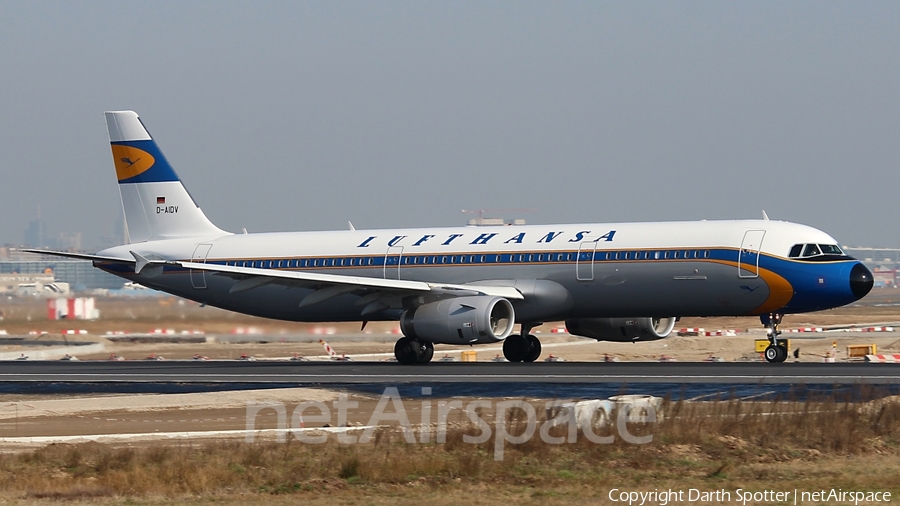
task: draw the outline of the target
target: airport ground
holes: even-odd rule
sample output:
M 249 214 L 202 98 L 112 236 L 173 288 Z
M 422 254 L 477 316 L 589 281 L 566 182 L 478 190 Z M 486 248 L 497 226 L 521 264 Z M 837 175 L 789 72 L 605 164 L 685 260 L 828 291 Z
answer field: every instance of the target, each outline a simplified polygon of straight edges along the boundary
M 634 445 L 617 438 L 613 444 L 595 444 L 580 435 L 574 444 L 548 445 L 536 437 L 521 445 L 507 444 L 503 461 L 493 460 L 494 439 L 478 445 L 461 443 L 463 433 L 478 433 L 460 410 L 450 414 L 448 444 L 407 444 L 393 422 L 378 430 L 375 443 L 344 445 L 332 433 L 326 444 L 278 443 L 267 429 L 276 428 L 277 415 L 271 409 L 254 417 L 258 441 L 245 444 L 247 403 L 274 401 L 292 410 L 302 401 L 335 402 L 340 391 L 323 388 L 302 388 L 174 394 L 76 394 L 8 393 L 0 395 L 0 501 L 16 505 L 64 500 L 90 503 L 265 504 L 488 504 L 513 501 L 524 504 L 611 503 L 609 490 L 728 490 L 733 503 L 736 490 L 851 490 L 900 492 L 900 403 L 883 390 L 861 388 L 846 396 L 792 402 L 767 400 L 674 402 L 666 404 L 663 423 L 631 428 L 654 435 L 651 444 Z M 48 331 L 28 339 L 61 339 L 63 329 L 86 329 L 89 335 L 67 335 L 65 339 L 102 342 L 105 350 L 78 358 L 104 360 L 112 353 L 135 361 L 154 353 L 170 359 L 186 359 L 198 353 L 213 359 L 235 359 L 244 353 L 260 359 L 302 356 L 324 360 L 320 338 L 329 341 L 337 352 L 365 361 L 388 358 L 396 337 L 393 324 L 370 323 L 367 335 L 354 326 L 293 324 L 250 318 L 169 298 L 133 300 L 99 299 L 100 321 L 48 321 L 41 301 L 8 300 L 0 326 L 9 336 Z M 664 356 L 683 362 L 704 360 L 711 355 L 727 361 L 759 360 L 752 342 L 763 335 L 758 320 L 751 318 L 683 319 L 675 328 L 738 329 L 738 336 L 684 336 L 648 343 L 600 343 L 551 332 L 561 324 L 549 324 L 540 329 L 546 352 L 567 361 L 601 361 L 606 354 L 624 361 L 654 361 Z M 900 322 L 900 291 L 879 290 L 852 307 L 785 318 L 785 328 L 862 324 L 874 326 Z M 834 348 L 839 362 L 848 344 L 876 344 L 880 351 L 897 347 L 898 333 L 791 334 L 802 361 L 819 362 Z M 204 331 L 202 342 L 161 342 L 145 339 L 107 339 L 107 332 L 147 333 L 157 329 Z M 378 396 L 356 390 L 347 392 L 359 406 L 348 410 L 348 426 L 366 426 L 378 404 Z M 403 400 L 414 422 L 421 414 L 421 399 Z M 501 351 L 476 348 L 479 361 L 489 360 Z M 430 399 L 435 420 L 437 402 L 461 399 Z M 491 408 L 479 412 L 493 425 Z M 528 398 L 538 407 L 551 398 Z M 437 348 L 435 356 L 460 353 Z M 309 422 L 304 428 L 322 427 L 325 422 Z M 19 349 L 7 344 L 0 352 Z M 568 399 L 562 387 L 557 398 Z M 505 398 L 501 391 L 491 401 Z
M 96 301 L 102 318 L 95 320 L 48 320 L 45 302 L 33 299 L 9 299 L 3 304 L 0 328 L 10 336 L 25 336 L 25 341 L 45 340 L 98 342 L 103 344 L 103 351 L 77 355 L 79 359 L 94 360 L 107 358 L 113 353 L 128 360 L 141 360 L 152 354 L 169 359 L 188 359 L 198 354 L 213 359 L 237 359 L 244 355 L 265 359 L 289 358 L 295 355 L 322 358 L 325 352 L 318 339 L 328 341 L 338 354 L 366 360 L 390 359 L 399 331 L 396 323 L 370 322 L 362 332 L 357 324 L 312 324 L 275 321 L 241 315 L 171 297 L 146 298 L 103 298 Z M 759 359 L 752 342 L 766 335 L 757 317 L 736 318 L 683 318 L 675 328 L 703 328 L 707 331 L 738 330 L 738 336 L 686 336 L 645 343 L 603 343 L 553 332 L 565 326 L 560 322 L 550 322 L 534 330 L 545 346 L 541 361 L 551 355 L 567 361 L 599 361 L 608 356 L 622 360 L 651 361 L 668 358 L 684 361 L 696 361 L 715 356 L 727 361 Z M 876 289 L 867 297 L 854 305 L 827 311 L 785 317 L 783 328 L 824 327 L 855 324 L 877 326 L 900 322 L 900 289 Z M 834 334 L 830 333 L 785 334 L 800 351 L 800 361 L 819 362 L 836 347 L 839 360 L 849 344 L 875 344 L 879 350 L 889 350 L 900 338 L 899 324 L 897 333 Z M 435 346 L 435 361 L 446 355 L 459 359 L 461 350 L 475 351 L 479 361 L 488 361 L 502 353 L 499 344 L 473 347 Z M 0 353 L 28 352 L 29 348 L 3 344 L 0 339 Z M 66 330 L 85 330 L 88 335 L 62 335 Z M 157 331 L 173 331 L 174 335 L 152 334 Z M 204 333 L 184 335 L 196 331 Z M 46 335 L 28 335 L 42 332 Z

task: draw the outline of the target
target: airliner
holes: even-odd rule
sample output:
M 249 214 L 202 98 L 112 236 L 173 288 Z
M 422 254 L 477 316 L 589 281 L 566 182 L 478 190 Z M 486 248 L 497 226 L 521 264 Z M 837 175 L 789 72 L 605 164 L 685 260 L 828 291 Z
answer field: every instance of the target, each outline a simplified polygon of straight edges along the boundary
M 834 308 L 859 300 L 873 288 L 872 274 L 862 263 L 844 253 L 835 238 L 810 226 L 771 220 L 701 221 L 360 230 L 271 233 L 229 233 L 215 226 L 199 208 L 134 111 L 105 112 L 129 243 L 92 254 L 28 250 L 90 260 L 96 267 L 136 283 L 208 305 L 255 316 L 301 322 L 398 321 L 403 335 L 393 349 L 399 364 L 426 364 L 433 358 L 434 344 L 471 345 L 502 342 L 503 354 L 509 362 L 535 362 L 541 355 L 541 342 L 530 332 L 544 321 L 564 321 L 570 334 L 602 341 L 629 342 L 658 340 L 670 336 L 679 317 L 738 316 L 758 315 L 769 331 L 770 344 L 763 355 L 770 362 L 784 362 L 788 352 L 777 337 L 782 315 Z

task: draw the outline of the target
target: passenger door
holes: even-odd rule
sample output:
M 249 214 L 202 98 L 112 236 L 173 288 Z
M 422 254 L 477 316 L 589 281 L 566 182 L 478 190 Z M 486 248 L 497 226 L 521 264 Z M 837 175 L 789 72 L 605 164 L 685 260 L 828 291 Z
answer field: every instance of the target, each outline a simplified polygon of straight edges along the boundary
M 401 246 L 397 246 L 393 247 L 389 247 L 386 253 L 384 263 L 384 279 L 400 279 L 400 267 L 402 259 L 403 247 Z
M 212 245 L 208 243 L 202 243 L 197 245 L 193 253 L 191 261 L 195 263 L 205 263 Z M 191 270 L 190 273 L 191 281 L 194 289 L 206 289 L 207 287 L 205 276 L 206 271 L 198 270 Z
M 578 253 L 576 259 L 576 279 L 579 281 L 592 281 L 594 277 L 594 258 L 597 245 L 597 241 L 586 241 L 580 243 Z
M 739 253 L 738 266 L 738 274 L 740 278 L 757 278 L 759 275 L 759 253 L 765 234 L 765 230 L 750 230 L 745 232 Z

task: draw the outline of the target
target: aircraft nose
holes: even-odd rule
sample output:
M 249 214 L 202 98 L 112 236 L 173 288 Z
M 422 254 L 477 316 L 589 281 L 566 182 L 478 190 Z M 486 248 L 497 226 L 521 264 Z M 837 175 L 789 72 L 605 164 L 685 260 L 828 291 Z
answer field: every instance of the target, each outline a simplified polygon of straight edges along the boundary
M 873 286 L 874 280 L 871 272 L 862 263 L 858 263 L 851 269 L 849 278 L 850 286 L 852 292 L 857 299 L 860 299 L 869 293 Z

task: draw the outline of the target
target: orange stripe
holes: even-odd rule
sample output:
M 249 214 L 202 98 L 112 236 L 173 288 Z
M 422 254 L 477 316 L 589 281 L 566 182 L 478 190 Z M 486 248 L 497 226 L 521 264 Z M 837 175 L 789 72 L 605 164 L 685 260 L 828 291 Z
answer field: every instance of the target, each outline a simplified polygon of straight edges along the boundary
M 759 276 L 767 284 L 770 293 L 767 299 L 750 313 L 753 315 L 758 315 L 770 313 L 786 305 L 791 299 L 794 293 L 792 285 L 782 276 L 770 270 L 759 268 Z M 707 260 L 711 262 L 732 266 L 738 268 L 738 262 L 722 260 Z M 740 268 L 751 274 L 753 272 L 745 267 Z

